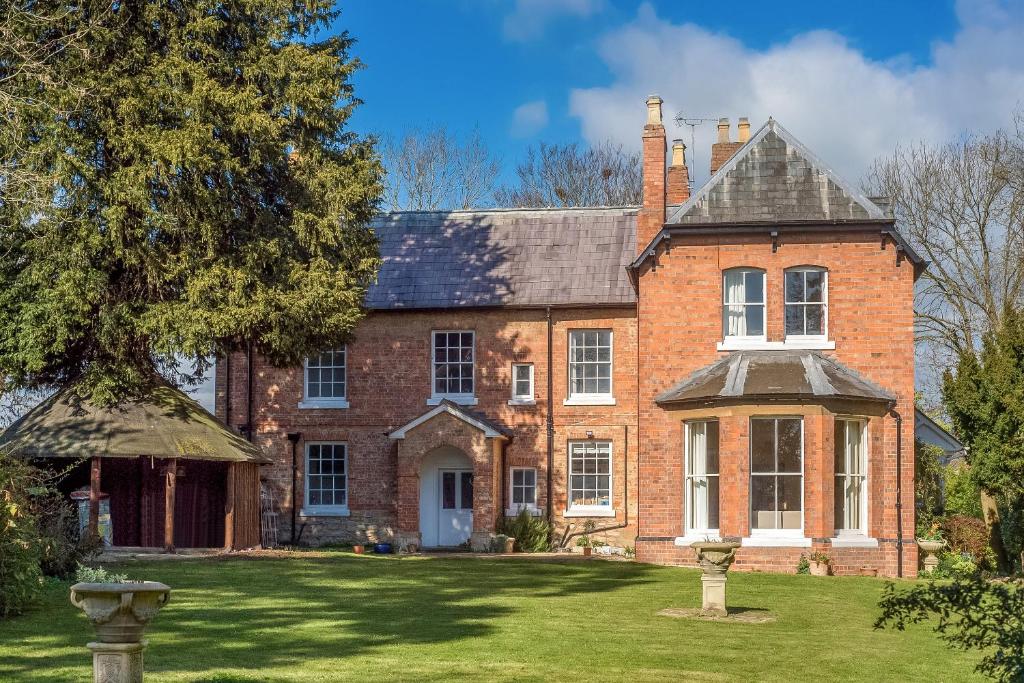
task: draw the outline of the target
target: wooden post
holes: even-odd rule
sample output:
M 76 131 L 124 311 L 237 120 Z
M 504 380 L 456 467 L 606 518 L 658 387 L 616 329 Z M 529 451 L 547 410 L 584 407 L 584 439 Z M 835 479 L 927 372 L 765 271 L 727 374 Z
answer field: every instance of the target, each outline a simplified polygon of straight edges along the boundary
M 101 460 L 98 456 L 91 457 L 90 468 L 89 514 L 88 525 L 88 533 L 90 537 L 98 537 L 99 499 L 101 484 Z
M 230 462 L 226 463 L 227 468 L 226 491 L 224 535 L 224 546 L 226 550 L 231 550 L 235 544 L 236 505 L 237 479 L 237 470 L 236 463 Z
M 165 521 L 164 544 L 166 552 L 174 552 L 174 518 L 175 504 L 177 459 L 170 459 L 166 471 L 165 496 Z

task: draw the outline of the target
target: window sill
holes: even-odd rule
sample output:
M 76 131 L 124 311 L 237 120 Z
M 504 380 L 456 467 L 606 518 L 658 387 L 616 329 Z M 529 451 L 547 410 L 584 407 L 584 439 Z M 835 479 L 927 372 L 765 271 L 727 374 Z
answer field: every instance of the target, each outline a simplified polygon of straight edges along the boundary
M 799 536 L 784 536 L 768 535 L 762 536 L 758 535 L 741 538 L 741 545 L 744 547 L 811 547 L 812 543 L 812 539 L 807 537 Z
M 468 406 L 474 406 L 478 404 L 478 399 L 473 395 L 434 395 L 427 399 L 427 405 L 434 406 L 438 405 L 444 400 L 448 400 L 459 405 Z
M 306 399 L 299 402 L 298 409 L 348 409 L 350 405 L 347 399 Z
M 566 510 L 563 515 L 564 518 L 608 517 L 614 517 L 616 513 L 614 509 L 610 507 L 600 506 L 602 507 L 577 507 Z
M 535 399 L 531 398 L 514 398 L 507 401 L 508 405 L 513 406 L 532 406 L 536 405 Z
M 674 545 L 681 546 L 689 547 L 692 543 L 705 541 L 709 538 L 713 540 L 720 540 L 719 530 L 708 530 L 704 532 L 696 532 L 692 531 L 683 536 L 675 538 Z
M 506 509 L 504 513 L 506 517 L 515 517 L 524 509 L 530 512 L 531 516 L 538 517 L 541 515 L 541 510 L 534 506 L 525 506 L 523 507 L 519 507 Z
M 351 515 L 349 509 L 346 505 L 345 507 L 313 508 L 302 508 L 299 513 L 299 516 L 304 518 L 311 517 L 347 517 Z
M 878 539 L 860 535 L 850 535 L 848 536 L 841 536 L 830 539 L 832 547 L 837 548 L 879 548 Z
M 616 401 L 613 395 L 577 395 L 568 398 L 563 401 L 563 405 L 568 406 L 589 406 L 612 405 L 616 405 Z
M 835 341 L 820 339 L 809 339 L 778 341 L 727 339 L 716 344 L 716 351 L 763 350 L 834 350 L 836 346 Z

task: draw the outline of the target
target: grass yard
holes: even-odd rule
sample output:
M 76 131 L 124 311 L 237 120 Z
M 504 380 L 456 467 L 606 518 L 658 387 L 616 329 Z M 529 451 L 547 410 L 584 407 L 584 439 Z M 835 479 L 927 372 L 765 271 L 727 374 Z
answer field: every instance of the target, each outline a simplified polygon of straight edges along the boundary
M 872 630 L 884 581 L 867 577 L 826 578 L 729 573 L 730 606 L 770 610 L 778 621 L 758 624 L 720 623 L 657 616 L 661 608 L 700 606 L 699 571 L 622 562 L 356 556 L 341 552 L 301 554 L 284 559 L 199 559 L 126 563 L 116 568 L 132 577 L 163 581 L 174 589 L 170 603 L 150 626 L 146 681 L 219 681 L 450 680 L 457 677 L 471 680 L 812 681 L 973 681 L 974 656 L 948 650 L 926 625 L 904 633 Z M 50 584 L 43 607 L 29 614 L 0 624 L 0 681 L 91 681 L 90 653 L 84 647 L 92 632 L 82 613 L 68 603 L 68 584 Z

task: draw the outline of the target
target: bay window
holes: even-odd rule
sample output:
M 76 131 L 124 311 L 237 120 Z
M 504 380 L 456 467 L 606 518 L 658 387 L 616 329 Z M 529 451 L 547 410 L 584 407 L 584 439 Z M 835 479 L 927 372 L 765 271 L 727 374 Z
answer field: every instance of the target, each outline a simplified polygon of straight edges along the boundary
M 867 468 L 866 445 L 866 424 L 864 420 L 848 419 L 835 419 L 834 450 L 835 481 L 834 498 L 834 521 L 837 535 L 867 535 L 867 495 L 866 478 Z
M 750 474 L 751 526 L 752 534 L 773 535 L 802 535 L 803 521 L 803 426 L 801 418 L 774 417 L 770 418 L 750 418 Z
M 717 535 L 719 524 L 719 426 L 716 420 L 686 422 L 685 490 L 684 495 L 686 511 L 685 529 L 688 535 Z

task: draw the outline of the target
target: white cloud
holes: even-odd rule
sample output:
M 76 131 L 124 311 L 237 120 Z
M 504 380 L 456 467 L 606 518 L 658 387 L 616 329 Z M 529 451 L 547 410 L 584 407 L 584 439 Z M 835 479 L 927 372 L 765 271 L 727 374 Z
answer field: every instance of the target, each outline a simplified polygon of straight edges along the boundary
M 516 41 L 525 41 L 537 38 L 542 34 L 548 22 L 557 17 L 562 16 L 589 17 L 604 7 L 604 0 L 515 0 L 515 5 L 511 13 L 503 20 L 503 32 L 506 39 Z
M 524 103 L 514 110 L 511 132 L 514 137 L 529 137 L 535 134 L 548 125 L 549 118 L 547 104 L 543 99 Z
M 569 99 L 570 113 L 580 119 L 583 135 L 590 143 L 610 139 L 638 148 L 647 95 L 658 92 L 664 99 L 669 137 L 681 137 L 690 146 L 690 127 L 678 127 L 670 120 L 678 112 L 709 118 L 729 116 L 735 126 L 736 117 L 748 115 L 755 131 L 771 114 L 848 180 L 858 181 L 876 158 L 890 153 L 895 145 L 923 139 L 941 140 L 969 131 L 982 131 L 1009 124 L 1014 110 L 1024 104 L 1024 8 L 989 2 L 960 2 L 956 10 L 961 25 L 953 39 L 933 45 L 930 64 L 909 67 L 905 58 L 883 63 L 869 59 L 838 34 L 827 31 L 808 32 L 764 50 L 753 50 L 728 36 L 691 24 L 676 25 L 659 18 L 650 5 L 642 5 L 635 20 L 602 38 L 599 49 L 614 78 L 609 86 L 571 90 Z M 688 160 L 698 183 L 706 179 L 710 146 L 717 128 L 709 122 L 696 129 L 696 157 Z

